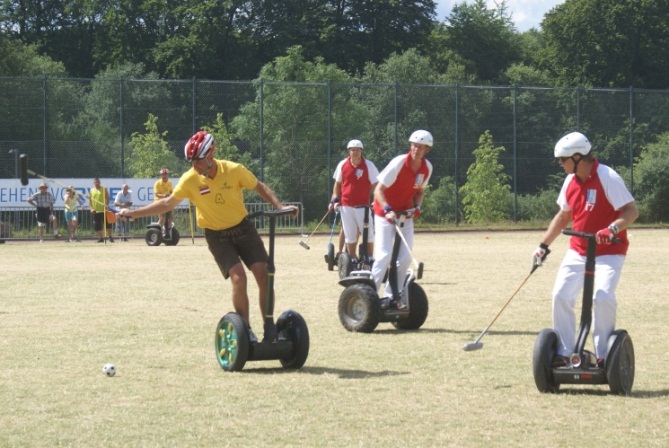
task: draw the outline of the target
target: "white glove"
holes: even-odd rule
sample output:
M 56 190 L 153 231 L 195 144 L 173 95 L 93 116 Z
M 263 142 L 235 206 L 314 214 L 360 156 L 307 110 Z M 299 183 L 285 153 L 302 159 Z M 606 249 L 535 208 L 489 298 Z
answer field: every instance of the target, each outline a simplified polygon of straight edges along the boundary
M 544 261 L 550 252 L 548 245 L 541 243 L 535 250 L 532 255 L 532 262 L 533 266 L 541 266 L 543 261 Z

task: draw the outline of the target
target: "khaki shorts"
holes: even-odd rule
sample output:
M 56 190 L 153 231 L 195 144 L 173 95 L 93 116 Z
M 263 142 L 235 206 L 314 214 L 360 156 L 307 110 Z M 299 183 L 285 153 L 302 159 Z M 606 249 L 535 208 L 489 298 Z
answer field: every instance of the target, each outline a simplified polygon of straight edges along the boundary
M 247 268 L 258 262 L 268 262 L 268 255 L 263 242 L 252 222 L 245 218 L 238 224 L 228 229 L 218 231 L 205 229 L 205 236 L 209 249 L 225 279 L 229 278 L 229 272 L 232 267 L 241 261 L 245 264 Z

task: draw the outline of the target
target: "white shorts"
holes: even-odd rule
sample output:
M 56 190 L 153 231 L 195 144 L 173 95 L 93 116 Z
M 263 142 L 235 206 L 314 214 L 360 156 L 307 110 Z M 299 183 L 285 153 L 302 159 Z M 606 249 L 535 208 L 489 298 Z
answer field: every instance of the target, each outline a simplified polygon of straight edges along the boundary
M 365 207 L 341 206 L 340 205 L 339 210 L 341 217 L 342 226 L 347 244 L 352 244 L 358 242 L 358 235 L 362 235 L 364 228 L 364 221 Z M 367 242 L 373 242 L 374 238 L 374 227 L 373 212 L 369 206 L 368 209 L 368 235 Z

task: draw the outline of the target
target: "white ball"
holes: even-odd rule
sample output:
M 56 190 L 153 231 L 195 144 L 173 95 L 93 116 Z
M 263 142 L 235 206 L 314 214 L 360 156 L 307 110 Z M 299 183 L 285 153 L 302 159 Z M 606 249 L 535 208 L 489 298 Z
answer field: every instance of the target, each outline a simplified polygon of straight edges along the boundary
M 116 372 L 116 368 L 114 364 L 108 363 L 103 366 L 102 371 L 104 374 L 110 377 L 114 376 Z

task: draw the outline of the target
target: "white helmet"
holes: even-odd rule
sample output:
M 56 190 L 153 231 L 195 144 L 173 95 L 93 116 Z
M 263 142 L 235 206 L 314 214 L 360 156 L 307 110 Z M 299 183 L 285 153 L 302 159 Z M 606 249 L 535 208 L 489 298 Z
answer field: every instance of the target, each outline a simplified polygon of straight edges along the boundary
M 433 145 L 433 137 L 431 133 L 427 131 L 423 130 L 418 130 L 413 132 L 409 138 L 409 142 L 427 145 L 427 146 L 432 147 Z
M 556 158 L 565 157 L 570 157 L 576 154 L 587 155 L 591 149 L 591 144 L 586 136 L 579 132 L 572 132 L 562 137 L 555 145 L 554 154 Z
M 355 140 L 350 140 L 347 145 L 347 149 L 354 147 L 364 149 L 363 144 L 360 140 L 357 140 L 353 139 Z

